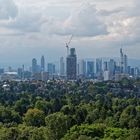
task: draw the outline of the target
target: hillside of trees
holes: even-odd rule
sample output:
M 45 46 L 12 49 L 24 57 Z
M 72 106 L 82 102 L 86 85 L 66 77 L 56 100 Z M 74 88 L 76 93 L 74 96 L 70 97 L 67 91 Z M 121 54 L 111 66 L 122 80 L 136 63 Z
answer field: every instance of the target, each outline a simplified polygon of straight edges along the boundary
M 112 81 L 95 83 L 91 81 L 81 81 L 81 80 L 73 82 L 67 81 L 56 81 L 54 80 L 46 82 L 38 81 L 26 81 L 18 82 L 12 81 L 0 82 L 0 140 L 140 140 L 140 79 L 132 80 L 125 78 L 118 82 Z

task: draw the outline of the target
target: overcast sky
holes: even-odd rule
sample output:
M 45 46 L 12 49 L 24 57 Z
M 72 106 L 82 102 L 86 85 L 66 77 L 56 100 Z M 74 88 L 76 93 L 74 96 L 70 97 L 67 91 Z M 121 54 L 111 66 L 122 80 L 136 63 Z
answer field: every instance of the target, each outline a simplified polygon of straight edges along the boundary
M 133 58 L 140 59 L 140 14 L 139 10 L 140 6 L 140 0 L 0 0 L 0 65 L 4 63 L 11 65 L 21 63 L 31 63 L 31 59 L 34 57 L 38 59 L 44 54 L 46 61 L 58 61 L 61 56 L 66 56 L 66 51 L 65 44 L 69 39 L 71 35 L 73 35 L 73 39 L 69 47 L 75 47 L 77 52 L 78 58 L 83 58 L 110 57 L 118 57 L 120 47 L 123 47 L 124 51 L 129 57 Z

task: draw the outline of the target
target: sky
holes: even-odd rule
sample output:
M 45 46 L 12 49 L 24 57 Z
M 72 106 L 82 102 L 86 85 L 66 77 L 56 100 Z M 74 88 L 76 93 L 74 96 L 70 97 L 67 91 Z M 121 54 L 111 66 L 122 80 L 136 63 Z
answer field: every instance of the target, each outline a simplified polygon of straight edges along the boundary
M 61 56 L 65 57 L 67 53 L 65 45 L 69 40 L 72 34 L 73 38 L 69 46 L 76 48 L 78 59 L 85 58 L 108 57 L 119 57 L 119 49 L 122 47 L 125 53 L 131 58 L 140 59 L 140 14 L 139 10 L 140 4 L 140 0 L 72 0 L 0 0 L 0 67 L 4 65 L 14 65 L 31 64 L 32 58 L 37 58 L 39 62 L 41 56 L 44 55 L 47 62 L 58 61 Z

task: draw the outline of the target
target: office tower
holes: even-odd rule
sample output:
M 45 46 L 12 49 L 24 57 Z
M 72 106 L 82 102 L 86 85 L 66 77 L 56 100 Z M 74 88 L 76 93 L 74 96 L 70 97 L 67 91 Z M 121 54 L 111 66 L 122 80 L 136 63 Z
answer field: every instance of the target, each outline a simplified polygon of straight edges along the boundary
M 85 73 L 85 69 L 86 65 L 85 67 L 85 61 L 83 60 L 79 60 L 78 65 L 79 66 L 78 69 L 78 74 L 80 77 L 84 77 Z
M 4 73 L 4 69 L 2 68 L 0 68 L 0 75 Z
M 11 66 L 9 66 L 8 69 L 9 72 L 12 72 L 13 71 Z
M 109 64 L 109 70 L 112 76 L 113 75 L 115 74 L 115 70 L 116 64 L 114 60 L 112 59 L 110 59 Z
M 38 68 L 37 64 L 37 61 L 34 57 L 32 60 L 32 74 L 38 73 L 37 72 Z
M 41 71 L 44 72 L 45 70 L 45 59 L 43 55 L 41 58 Z
M 124 73 L 127 74 L 128 72 L 127 73 L 128 62 L 127 55 L 124 55 Z
M 124 55 L 121 47 L 120 52 L 120 60 L 121 58 L 120 63 L 120 73 L 123 73 L 124 69 Z
M 123 52 L 121 48 L 120 51 L 120 55 L 121 59 L 120 66 L 121 71 L 119 72 L 126 74 L 127 74 L 127 69 L 128 63 L 128 59 L 126 54 L 123 54 Z
M 127 68 L 127 72 L 130 76 L 131 74 L 131 66 L 128 66 Z
M 108 69 L 108 62 L 106 60 L 103 64 L 103 71 L 107 71 Z
M 104 71 L 103 75 L 104 81 L 106 81 L 110 80 L 110 73 L 107 69 L 106 71 Z
M 96 73 L 102 72 L 102 59 L 96 59 Z
M 70 54 L 68 55 L 66 60 L 67 64 L 67 65 L 66 68 L 67 66 L 66 72 L 68 81 L 69 80 L 76 80 L 77 76 L 77 58 L 75 50 L 75 48 L 71 48 L 70 50 Z
M 137 67 L 135 67 L 135 78 L 137 78 L 139 76 L 140 72 L 139 68 Z
M 18 73 L 18 77 L 21 79 L 22 79 L 23 71 L 23 69 L 22 68 L 18 68 L 17 73 Z
M 86 64 L 86 77 L 89 78 L 93 78 L 94 76 L 94 62 L 92 61 L 87 61 Z
M 64 76 L 65 74 L 65 67 L 64 58 L 62 56 L 60 59 L 60 76 Z
M 51 63 L 48 63 L 48 70 L 49 76 L 51 76 L 55 74 L 55 64 Z
M 97 79 L 102 79 L 102 59 L 96 59 L 96 73 Z
M 112 59 L 111 58 L 108 64 L 108 68 L 110 79 L 111 80 L 115 79 L 114 78 L 116 67 L 116 62 Z
M 134 78 L 135 74 L 135 69 L 133 68 L 131 68 L 131 76 L 133 76 Z

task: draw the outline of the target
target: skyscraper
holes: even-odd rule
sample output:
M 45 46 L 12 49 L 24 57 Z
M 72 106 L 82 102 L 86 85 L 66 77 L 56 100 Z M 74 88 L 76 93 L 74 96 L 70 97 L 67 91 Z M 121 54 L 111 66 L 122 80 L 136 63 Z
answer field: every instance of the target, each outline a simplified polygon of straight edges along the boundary
M 120 72 L 123 73 L 124 71 L 124 55 L 121 47 L 120 52 L 120 59 L 121 57 L 120 66 Z
M 108 69 L 108 62 L 106 60 L 103 64 L 103 71 L 107 71 Z
M 123 54 L 122 48 L 121 47 L 120 52 L 121 61 L 120 64 L 120 72 L 123 73 L 127 74 L 127 69 L 128 63 L 128 59 L 126 54 Z
M 48 63 L 48 70 L 49 76 L 53 76 L 55 73 L 55 64 L 51 63 Z
M 65 67 L 64 58 L 62 56 L 60 59 L 60 76 L 64 76 L 65 74 Z
M 41 58 L 41 71 L 44 72 L 45 70 L 45 59 L 43 55 Z
M 102 73 L 103 75 L 102 70 L 102 59 L 96 59 L 96 75 L 98 79 L 101 79 L 102 77 Z
M 78 74 L 80 77 L 84 77 L 85 71 L 85 62 L 82 58 L 82 60 L 79 60 L 78 65 L 79 66 L 78 70 Z
M 89 78 L 93 78 L 94 76 L 94 62 L 92 61 L 87 61 L 86 64 L 86 77 Z
M 37 61 L 34 57 L 32 60 L 32 74 L 35 74 L 37 71 L 38 70 Z
M 109 64 L 108 62 L 109 67 L 108 72 L 109 70 L 109 79 L 112 80 L 114 79 L 116 67 L 116 63 L 115 63 L 114 59 L 110 59 Z
M 128 65 L 128 60 L 127 55 L 124 55 L 124 73 L 127 74 L 128 73 L 127 69 Z
M 68 55 L 66 60 L 67 64 L 67 66 L 65 67 L 67 67 L 66 71 L 67 75 L 67 79 L 70 80 L 76 80 L 77 76 L 77 58 L 75 48 L 71 48 L 70 50 L 70 54 Z
M 116 65 L 114 60 L 112 59 L 110 59 L 109 64 L 109 71 L 112 76 L 115 74 L 115 65 Z

